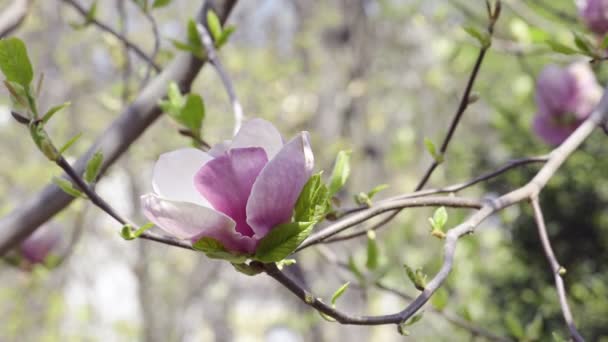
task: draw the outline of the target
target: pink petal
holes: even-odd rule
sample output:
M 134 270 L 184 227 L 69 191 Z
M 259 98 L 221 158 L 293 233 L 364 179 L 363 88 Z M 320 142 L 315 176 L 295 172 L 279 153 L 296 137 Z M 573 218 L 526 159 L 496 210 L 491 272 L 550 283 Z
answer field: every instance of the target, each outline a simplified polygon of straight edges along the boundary
M 254 184 L 247 205 L 247 221 L 259 239 L 265 236 L 272 228 L 281 223 L 288 222 L 291 218 L 294 206 L 304 185 L 311 176 L 314 163 L 314 158 L 310 147 L 308 133 L 303 132 L 286 144 L 276 156 L 263 169 Z
M 232 148 L 223 154 L 205 164 L 197 173 L 195 177 L 195 185 L 198 190 L 210 203 L 214 208 L 232 218 L 236 223 L 236 230 L 244 235 L 251 236 L 255 233 L 246 222 L 246 205 L 254 182 L 268 161 L 264 149 L 257 147 L 249 148 Z
M 228 140 L 223 140 L 225 141 L 216 144 L 211 147 L 207 153 L 213 157 L 217 157 L 221 155 L 227 151 L 232 143 L 232 141 Z
M 141 197 L 145 216 L 159 227 L 171 235 L 181 239 L 187 239 L 194 242 L 203 237 L 208 237 L 213 238 L 221 242 L 227 250 L 238 252 L 251 253 L 254 251 L 258 240 L 242 235 L 235 230 L 235 223 L 232 219 L 221 213 L 213 209 L 186 202 L 174 201 L 163 199 L 154 194 L 147 194 Z
M 277 129 L 268 121 L 261 119 L 252 119 L 245 122 L 239 131 L 235 136 L 232 142 L 231 148 L 256 147 L 262 147 L 266 153 L 269 160 L 273 158 L 280 150 L 283 146 L 283 141 L 281 136 Z
M 557 124 L 549 117 L 547 115 L 537 114 L 534 119 L 533 124 L 533 128 L 536 134 L 546 143 L 550 145 L 559 145 L 577 128 L 581 121 L 568 125 L 561 126 Z
M 154 167 L 153 176 L 153 186 L 154 192 L 164 198 L 176 201 L 188 202 L 205 206 L 210 205 L 196 189 L 194 185 L 194 177 L 200 168 L 213 158 L 208 154 L 197 149 L 191 148 L 185 148 L 166 153 L 161 155 Z

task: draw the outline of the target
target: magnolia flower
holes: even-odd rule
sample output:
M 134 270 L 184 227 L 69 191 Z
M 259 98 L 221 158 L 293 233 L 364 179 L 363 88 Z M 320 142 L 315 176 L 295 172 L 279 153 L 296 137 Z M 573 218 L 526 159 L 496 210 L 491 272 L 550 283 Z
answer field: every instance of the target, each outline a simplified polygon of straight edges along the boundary
M 579 10 L 579 14 L 589 29 L 594 32 L 600 35 L 603 35 L 608 32 L 608 0 L 577 0 L 576 2 Z
M 39 228 L 21 243 L 20 248 L 21 255 L 31 264 L 44 263 L 46 259 L 59 244 L 62 236 L 61 232 L 56 225 L 46 224 Z
M 314 161 L 307 132 L 302 132 L 285 144 L 280 134 L 272 124 L 262 119 L 252 119 L 243 125 L 232 141 L 226 141 L 215 146 L 207 152 L 191 148 L 181 149 L 161 155 L 153 170 L 153 192 L 141 197 L 145 216 L 151 221 L 171 235 L 194 242 L 204 237 L 212 238 L 221 242 L 227 250 L 239 253 L 253 253 L 260 239 L 279 224 L 289 222 L 296 202 L 303 187 L 311 175 Z
M 583 62 L 572 64 L 566 68 L 550 65 L 544 68 L 537 79 L 536 100 L 538 110 L 534 119 L 533 128 L 537 135 L 547 143 L 553 145 L 557 145 L 564 141 L 589 115 L 600 100 L 602 90 L 588 64 Z

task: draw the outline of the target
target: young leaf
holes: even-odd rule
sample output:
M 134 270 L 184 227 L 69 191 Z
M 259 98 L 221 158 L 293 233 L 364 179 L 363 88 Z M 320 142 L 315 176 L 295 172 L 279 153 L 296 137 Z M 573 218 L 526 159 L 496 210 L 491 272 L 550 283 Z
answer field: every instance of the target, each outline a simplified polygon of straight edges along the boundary
M 284 259 L 277 262 L 276 263 L 277 268 L 280 270 L 281 270 L 285 267 L 290 266 L 296 264 L 296 259 Z
M 322 219 L 329 209 L 329 196 L 327 187 L 323 183 L 321 179 L 321 173 L 317 173 L 312 176 L 311 177 L 304 186 L 299 196 L 294 209 L 294 220 L 297 222 L 316 222 Z
M 155 0 L 152 6 L 152 8 L 159 8 L 164 7 L 170 4 L 171 2 L 171 0 Z
M 143 234 L 146 231 L 154 227 L 154 223 L 150 222 L 148 222 L 135 231 L 133 231 L 133 228 L 129 225 L 128 224 L 123 226 L 121 230 L 120 234 L 124 239 L 129 241 L 137 238 Z
M 263 269 L 259 267 L 253 266 L 246 263 L 231 263 L 235 270 L 241 273 L 249 276 L 253 276 L 263 272 Z
M 439 288 L 433 295 L 431 298 L 431 303 L 435 309 L 439 310 L 439 311 L 443 310 L 446 306 L 448 302 L 448 298 L 449 296 L 448 291 L 444 288 Z
M 379 250 L 375 232 L 372 230 L 367 231 L 367 258 L 366 267 L 371 270 L 378 268 Z
M 388 188 L 389 187 L 388 184 L 381 184 L 379 185 L 378 185 L 368 192 L 367 195 L 370 200 L 378 193 Z
M 336 194 L 345 184 L 350 174 L 350 151 L 340 151 L 337 156 L 332 174 L 330 180 L 329 186 L 328 188 L 330 197 Z
M 600 45 L 600 49 L 604 50 L 608 49 L 608 33 L 603 39 Z
M 17 83 L 27 90 L 33 78 L 33 70 L 27 51 L 25 44 L 19 38 L 9 38 L 5 39 L 0 39 L 0 69 L 3 73 L 8 81 Z
M 444 159 L 443 155 L 438 153 L 436 148 L 434 144 L 430 139 L 426 138 L 425 137 L 424 142 L 425 146 L 430 154 L 437 163 L 441 163 L 445 160 Z
M 533 341 L 541 340 L 540 339 L 542 334 L 543 328 L 543 318 L 541 314 L 537 313 L 534 319 L 534 320 L 526 325 L 525 332 L 525 334 L 526 340 Z
M 448 215 L 446 210 L 443 206 L 437 209 L 436 209 L 433 216 L 433 220 L 436 226 L 435 227 L 439 229 L 443 229 L 448 219 Z
M 71 105 L 71 103 L 69 102 L 65 102 L 65 103 L 55 106 L 48 110 L 42 118 L 42 120 L 45 124 L 46 123 L 51 119 L 53 115 L 67 107 Z
M 280 261 L 289 255 L 306 239 L 311 232 L 315 222 L 293 222 L 291 223 L 285 223 L 273 228 L 265 237 L 261 239 L 256 251 L 254 259 L 266 263 Z
M 357 279 L 360 285 L 363 285 L 365 281 L 365 278 L 362 272 L 356 264 L 354 259 L 352 255 L 350 255 L 348 259 L 348 267 L 349 269 Z
M 212 37 L 215 42 L 219 41 L 222 35 L 222 28 L 221 23 L 218 17 L 215 13 L 214 11 L 210 10 L 207 13 L 206 20 L 207 18 L 207 24 Z
M 89 183 L 93 183 L 97 178 L 103 162 L 103 154 L 101 151 L 97 151 L 91 158 L 88 162 L 85 169 L 84 176 L 84 180 Z
M 570 55 L 577 54 L 578 52 L 577 50 L 572 48 L 568 46 L 553 40 L 547 40 L 546 42 L 553 51 L 556 52 L 563 54 Z
M 510 334 L 518 339 L 522 339 L 525 335 L 523 326 L 519 320 L 516 316 L 516 315 L 511 312 L 508 312 L 505 316 L 505 323 L 508 330 Z
M 192 247 L 196 250 L 204 252 L 209 258 L 226 260 L 232 263 L 238 264 L 239 263 L 244 263 L 248 259 L 248 255 L 238 255 L 230 252 L 225 249 L 222 243 L 212 238 L 207 237 L 203 237 L 194 243 Z
M 227 26 L 222 32 L 222 34 L 215 44 L 217 49 L 218 49 L 225 45 L 227 42 L 230 36 L 235 32 L 236 28 L 235 26 Z
M 78 198 L 83 196 L 81 192 L 73 186 L 73 184 L 69 181 L 63 178 L 58 177 L 54 177 L 53 179 L 53 183 L 58 186 L 62 190 L 69 195 L 74 196 L 72 197 Z
M 199 136 L 205 114 L 205 110 L 204 103 L 200 95 L 196 94 L 188 94 L 185 104 L 180 113 L 178 117 L 178 121 L 186 127 L 190 129 L 196 136 Z
M 54 161 L 58 160 L 61 153 L 56 149 L 50 138 L 44 128 L 41 122 L 33 122 L 29 127 L 31 136 L 33 140 L 38 148 L 49 160 Z
M 339 288 L 335 291 L 331 298 L 331 303 L 334 308 L 337 301 L 345 292 L 348 288 L 350 284 L 350 282 L 347 282 L 344 284 Z
M 426 286 L 426 281 L 427 275 L 423 272 L 421 268 L 416 269 L 415 271 L 407 265 L 405 264 L 403 265 L 404 267 L 407 275 L 410 280 L 419 291 L 424 291 L 424 290 Z
M 82 133 L 79 133 L 73 137 L 67 142 L 59 149 L 59 153 L 60 155 L 62 154 L 70 148 L 82 135 Z
M 202 52 L 203 45 L 199 34 L 197 29 L 197 25 L 195 20 L 191 19 L 188 21 L 187 28 L 187 37 L 188 45 L 192 47 L 194 49 L 199 51 L 199 53 Z
M 575 44 L 579 49 L 580 51 L 589 56 L 593 56 L 596 54 L 592 51 L 593 49 L 593 45 L 589 42 L 587 38 L 575 32 L 573 32 Z
M 476 27 L 472 26 L 466 26 L 462 28 L 471 36 L 475 39 L 479 41 L 479 42 L 483 47 L 487 47 L 490 43 L 490 39 L 488 35 L 480 32 Z

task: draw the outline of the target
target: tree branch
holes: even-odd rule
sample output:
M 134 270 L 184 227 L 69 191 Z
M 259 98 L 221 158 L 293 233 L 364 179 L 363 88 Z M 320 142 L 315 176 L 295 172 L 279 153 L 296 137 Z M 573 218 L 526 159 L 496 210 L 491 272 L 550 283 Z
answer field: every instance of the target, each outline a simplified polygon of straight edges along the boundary
M 152 66 L 159 73 L 162 69 L 157 63 L 134 43 L 127 38 L 128 37 L 122 35 L 108 25 L 102 22 L 95 18 L 88 18 L 88 10 L 86 9 L 75 0 L 62 0 L 66 3 L 72 6 L 77 12 L 88 20 L 97 27 L 113 36 L 127 46 L 132 50 L 142 59 L 147 63 Z
M 29 5 L 31 4 L 31 0 L 14 0 L 11 5 L 6 8 L 0 15 L 0 38 L 7 36 L 20 26 L 26 17 L 28 13 Z
M 85 154 L 76 161 L 74 168 L 78 174 L 82 173 L 89 158 L 97 151 L 102 150 L 104 157 L 101 173 L 105 172 L 152 123 L 162 114 L 156 103 L 166 95 L 167 84 L 173 80 L 178 82 L 182 91 L 187 92 L 204 62 L 187 53 L 181 53 L 176 56 L 173 61 L 142 90 L 135 99 L 107 129 L 98 138 Z M 49 185 L 39 194 L 21 205 L 6 216 L 0 219 L 0 256 L 4 254 L 30 234 L 39 226 L 60 211 L 69 205 L 73 198 L 54 185 Z M 207 0 L 199 15 L 199 21 L 203 19 L 207 9 L 213 8 L 224 23 L 237 0 L 211 1 Z M 150 234 L 149 239 L 157 241 L 165 238 L 154 234 Z M 174 245 L 181 247 L 188 248 L 183 242 L 176 240 Z
M 582 342 L 584 339 L 577 330 L 573 318 L 566 296 L 566 292 L 562 276 L 562 274 L 565 270 L 559 263 L 554 253 L 548 236 L 542 211 L 539 203 L 538 196 L 531 197 L 531 203 L 533 208 L 534 216 L 538 230 L 540 240 L 545 254 L 550 265 L 552 271 L 559 300 L 563 315 L 571 336 L 576 342 Z

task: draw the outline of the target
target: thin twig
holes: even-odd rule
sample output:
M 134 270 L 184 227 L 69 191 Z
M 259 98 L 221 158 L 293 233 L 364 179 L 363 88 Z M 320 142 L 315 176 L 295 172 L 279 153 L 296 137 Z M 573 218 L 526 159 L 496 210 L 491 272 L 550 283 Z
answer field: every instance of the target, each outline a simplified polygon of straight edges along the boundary
M 236 134 L 240 129 L 244 116 L 243 110 L 237 96 L 230 78 L 217 55 L 217 52 L 210 34 L 205 26 L 199 23 L 197 25 L 197 29 L 203 43 L 208 60 L 214 67 L 221 79 L 230 100 L 235 120 L 233 133 Z
M 491 45 L 489 44 L 482 44 L 473 68 L 468 80 L 457 110 L 454 115 L 447 133 L 443 141 L 439 150 L 439 155 L 443 156 L 446 152 L 456 129 L 465 111 L 469 107 L 472 89 L 480 69 L 485 56 Z M 495 5 L 494 12 L 489 14 L 489 23 L 487 29 L 489 35 L 488 39 L 491 39 L 494 32 L 494 26 L 498 19 L 500 14 L 500 10 L 501 2 L 498 0 Z M 441 164 L 435 159 L 431 165 L 428 168 L 415 189 L 416 191 L 422 189 L 428 181 L 434 170 Z
M 0 14 L 0 39 L 8 35 L 20 26 L 23 22 L 28 14 L 28 10 L 32 0 L 14 0 L 11 5 L 7 6 Z
M 127 103 L 130 93 L 129 85 L 129 81 L 131 74 L 132 69 L 131 62 L 129 54 L 129 46 L 125 43 L 123 43 L 124 48 L 123 51 L 124 61 L 122 79 L 123 77 L 123 87 L 121 96 L 123 105 Z M 127 23 L 128 17 L 126 11 L 126 1 L 122 0 L 117 0 L 116 4 L 117 10 L 119 16 L 120 34 L 126 37 L 127 29 Z
M 582 342 L 584 339 L 577 330 L 574 321 L 566 296 L 566 292 L 562 275 L 565 269 L 560 265 L 553 251 L 548 235 L 541 207 L 539 203 L 538 196 L 533 196 L 531 199 L 531 203 L 533 208 L 534 216 L 538 230 L 539 236 L 543 249 L 551 268 L 554 278 L 559 300 L 563 315 L 571 336 L 576 342 Z
M 160 50 L 160 35 L 157 24 L 156 20 L 152 14 L 148 11 L 144 11 L 144 14 L 150 23 L 153 32 L 154 38 L 154 46 L 153 51 L 151 57 L 152 60 L 156 60 L 156 58 Z M 145 75 L 140 85 L 140 89 L 144 87 L 148 82 L 151 76 L 152 64 L 148 64 Z
M 127 37 L 120 34 L 108 25 L 102 22 L 95 18 L 88 18 L 91 23 L 113 36 L 131 49 L 142 59 L 147 63 L 153 67 L 157 72 L 161 72 L 161 67 L 156 63 L 153 58 L 149 56 L 134 43 L 130 41 Z M 70 5 L 81 15 L 86 18 L 88 14 L 88 10 L 86 9 L 75 0 L 62 0 Z

